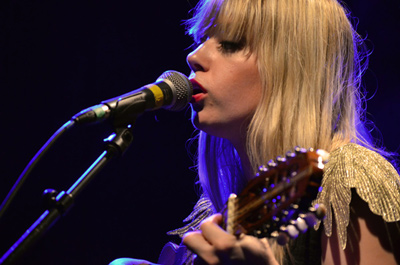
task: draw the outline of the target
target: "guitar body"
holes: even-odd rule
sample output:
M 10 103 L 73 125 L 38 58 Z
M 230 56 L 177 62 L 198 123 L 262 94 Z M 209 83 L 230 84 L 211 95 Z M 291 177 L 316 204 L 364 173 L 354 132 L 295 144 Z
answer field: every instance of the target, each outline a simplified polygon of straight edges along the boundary
M 188 252 L 186 247 L 182 245 L 178 246 L 177 244 L 170 242 L 168 242 L 163 248 L 161 252 L 158 260 L 158 264 L 167 265 L 181 265 L 190 262 L 190 253 Z

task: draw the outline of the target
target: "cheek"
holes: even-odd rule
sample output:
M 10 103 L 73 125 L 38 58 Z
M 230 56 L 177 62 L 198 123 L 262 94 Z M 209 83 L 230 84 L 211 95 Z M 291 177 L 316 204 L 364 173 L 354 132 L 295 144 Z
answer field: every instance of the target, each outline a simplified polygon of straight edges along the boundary
M 232 75 L 230 80 L 226 80 L 220 90 L 215 92 L 214 97 L 210 97 L 210 101 L 207 102 L 209 109 L 218 110 L 219 114 L 230 120 L 242 119 L 247 118 L 253 114 L 259 103 L 261 95 L 261 83 L 258 77 L 258 73 L 250 72 L 248 75 L 246 71 Z
M 258 104 L 262 89 L 262 84 L 260 76 L 257 65 L 255 59 L 252 58 L 245 62 L 242 62 L 242 67 L 232 75 L 234 78 L 234 82 L 237 86 L 237 90 L 236 92 L 242 99 L 244 104 L 252 105 L 253 107 Z
M 252 68 L 252 71 L 236 71 L 230 74 L 231 78 L 224 81 L 221 91 L 216 92 L 220 94 L 224 93 L 227 99 L 233 102 L 242 103 L 238 105 L 256 105 L 261 94 L 261 83 L 258 72 L 255 72 Z
M 248 98 L 244 97 L 238 97 L 237 105 L 233 108 L 232 113 L 233 115 L 237 116 L 238 119 L 243 121 L 246 120 L 251 120 L 251 119 L 254 114 L 258 104 L 259 100 L 259 98 L 255 95 L 251 96 L 247 94 Z
M 258 75 L 253 75 L 254 78 L 250 80 L 246 80 L 243 84 L 243 86 L 239 89 L 235 95 L 237 103 L 237 107 L 242 109 L 244 111 L 250 112 L 254 112 L 258 105 L 260 101 L 262 88 L 261 83 L 259 80 Z

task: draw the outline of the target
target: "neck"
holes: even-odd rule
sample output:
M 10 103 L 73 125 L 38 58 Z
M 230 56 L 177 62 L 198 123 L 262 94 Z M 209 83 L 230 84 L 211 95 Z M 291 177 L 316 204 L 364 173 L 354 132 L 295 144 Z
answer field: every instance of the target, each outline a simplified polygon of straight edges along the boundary
M 247 180 L 249 180 L 253 178 L 254 176 L 253 169 L 248 156 L 246 146 L 245 141 L 240 141 L 240 143 L 232 143 L 236 150 L 240 158 L 243 172 Z

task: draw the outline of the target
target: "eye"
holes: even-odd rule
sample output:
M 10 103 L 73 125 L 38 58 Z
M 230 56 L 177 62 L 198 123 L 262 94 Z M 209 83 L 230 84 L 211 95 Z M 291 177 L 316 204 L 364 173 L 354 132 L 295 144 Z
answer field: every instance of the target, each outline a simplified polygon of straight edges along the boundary
M 243 49 L 244 47 L 244 43 L 242 42 L 224 41 L 220 41 L 222 42 L 219 42 L 219 46 L 218 48 L 224 53 L 234 53 Z

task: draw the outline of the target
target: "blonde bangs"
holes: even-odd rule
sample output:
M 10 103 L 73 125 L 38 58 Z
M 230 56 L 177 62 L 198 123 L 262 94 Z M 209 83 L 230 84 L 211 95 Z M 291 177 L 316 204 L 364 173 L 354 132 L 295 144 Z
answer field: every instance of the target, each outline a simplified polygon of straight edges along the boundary
M 192 18 L 186 21 L 187 30 L 187 34 L 193 37 L 193 38 L 196 43 L 200 43 L 204 37 L 214 36 L 222 40 L 226 40 L 236 42 L 241 42 L 252 51 L 258 50 L 256 46 L 260 43 L 260 32 L 264 32 L 263 28 L 261 9 L 262 11 L 262 0 L 232 0 L 228 1 L 222 0 L 205 0 L 207 1 L 200 2 Z

